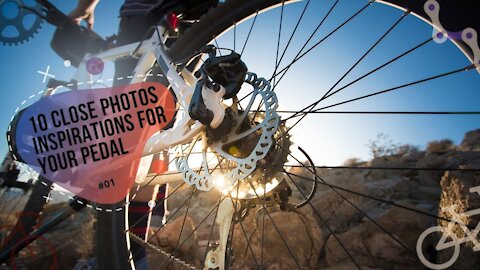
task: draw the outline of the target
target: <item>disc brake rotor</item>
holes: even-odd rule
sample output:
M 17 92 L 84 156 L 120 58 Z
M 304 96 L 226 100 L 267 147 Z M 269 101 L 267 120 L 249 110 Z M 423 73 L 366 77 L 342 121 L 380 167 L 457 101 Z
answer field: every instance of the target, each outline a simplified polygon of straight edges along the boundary
M 271 149 L 275 134 L 279 128 L 280 118 L 276 111 L 278 104 L 278 100 L 269 83 L 266 79 L 257 77 L 254 73 L 248 73 L 244 82 L 254 87 L 248 104 L 242 111 L 238 111 L 238 114 L 236 123 L 229 133 L 221 140 L 207 144 L 207 139 L 205 134 L 201 135 L 204 146 L 202 157 L 202 161 L 201 170 L 196 171 L 191 168 L 189 164 L 190 155 L 184 153 L 190 153 L 195 144 L 194 142 L 186 149 L 177 149 L 177 155 L 176 164 L 178 171 L 182 173 L 184 181 L 191 185 L 195 185 L 199 190 L 208 191 L 212 189 L 218 181 L 220 176 L 223 188 L 227 189 L 232 187 L 239 181 L 241 181 L 252 174 L 257 167 L 257 163 L 261 160 L 265 158 Z M 251 151 L 240 156 L 225 149 L 223 147 L 253 136 L 256 143 L 250 147 Z M 206 153 L 207 148 L 218 158 L 222 159 L 222 162 L 228 161 L 229 165 L 225 172 L 220 175 L 209 171 L 209 166 Z M 256 99 L 258 96 L 263 109 L 262 117 L 247 130 L 240 129 L 241 126 L 245 119 L 250 120 L 252 106 L 257 106 Z

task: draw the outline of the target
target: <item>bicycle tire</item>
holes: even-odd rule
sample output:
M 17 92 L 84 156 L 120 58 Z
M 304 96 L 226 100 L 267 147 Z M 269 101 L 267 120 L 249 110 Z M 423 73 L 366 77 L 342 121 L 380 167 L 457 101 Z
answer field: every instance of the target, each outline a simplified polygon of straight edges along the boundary
M 173 61 L 178 61 L 187 57 L 198 50 L 203 46 L 211 42 L 213 38 L 228 30 L 232 25 L 253 16 L 257 11 L 261 12 L 282 4 L 282 0 L 254 0 L 250 1 L 236 0 L 229 0 L 211 9 L 200 18 L 199 22 L 194 24 L 181 36 L 172 45 L 167 52 Z M 121 211 L 117 213 L 108 213 L 100 212 L 98 216 L 105 216 L 97 220 L 97 230 L 101 230 L 102 234 L 96 237 L 95 244 L 98 249 L 110 254 L 119 253 L 108 258 L 97 258 L 97 265 L 98 269 L 131 269 L 129 263 L 129 255 L 126 242 L 127 236 L 123 235 L 121 239 L 102 238 L 103 233 L 120 235 L 117 233 L 125 230 L 125 223 L 127 211 Z M 469 8 L 468 2 L 464 0 L 455 2 L 444 0 L 438 0 L 439 5 L 449 7 L 442 10 L 441 16 L 443 25 L 447 29 L 454 31 L 462 30 L 468 27 L 472 27 L 480 33 L 480 26 L 473 9 Z M 384 4 L 391 5 L 401 10 L 407 10 L 430 24 L 430 20 L 424 11 L 423 2 L 414 0 L 403 1 L 397 0 L 385 0 L 380 2 Z M 453 41 L 468 58 L 473 59 L 473 54 L 469 47 L 460 40 Z M 284 1 L 287 2 L 296 2 L 294 1 Z M 114 257 L 117 261 L 113 261 Z
M 117 205 L 109 206 L 104 205 L 100 207 L 104 209 L 112 209 L 112 212 L 102 211 L 98 212 L 95 227 L 95 252 L 96 264 L 98 269 L 116 269 L 121 270 L 128 269 L 132 269 L 131 265 L 128 262 L 129 252 L 124 231 L 125 231 L 125 212 L 128 211 L 123 202 Z M 114 211 L 118 207 L 122 207 L 123 211 Z
M 7 241 L 0 246 L 0 254 L 8 250 L 13 247 L 27 235 L 33 232 L 40 220 L 40 217 L 45 206 L 47 198 L 51 190 L 52 183 L 41 177 L 32 185 L 29 197 L 23 209 L 18 213 L 19 217 L 9 234 L 6 237 Z M 5 259 L 4 261 L 0 261 L 0 263 L 6 263 Z M 15 251 L 17 254 L 18 250 Z
M 212 9 L 202 17 L 199 23 L 193 25 L 190 29 L 176 41 L 168 51 L 170 57 L 175 61 L 185 58 L 193 52 L 198 50 L 204 45 L 211 41 L 213 37 L 217 36 L 232 26 L 232 23 L 241 21 L 255 14 L 257 10 L 261 11 L 282 3 L 280 0 L 267 0 L 247 1 L 231 0 L 222 5 Z M 480 28 L 480 24 L 476 17 L 474 9 L 470 8 L 467 0 L 454 1 L 440 0 L 437 2 L 443 7 L 441 17 L 443 26 L 451 31 L 460 31 L 466 28 L 471 27 L 478 31 Z M 417 16 L 426 22 L 431 23 L 430 19 L 425 12 L 423 6 L 424 2 L 413 0 L 404 1 L 398 0 L 383 0 L 377 2 L 389 5 L 399 9 L 411 11 L 413 15 Z M 462 40 L 456 40 L 453 42 L 465 52 L 469 58 L 473 59 L 472 51 Z M 287 2 L 296 2 L 294 1 L 284 1 Z M 196 33 L 202 33 L 200 36 Z

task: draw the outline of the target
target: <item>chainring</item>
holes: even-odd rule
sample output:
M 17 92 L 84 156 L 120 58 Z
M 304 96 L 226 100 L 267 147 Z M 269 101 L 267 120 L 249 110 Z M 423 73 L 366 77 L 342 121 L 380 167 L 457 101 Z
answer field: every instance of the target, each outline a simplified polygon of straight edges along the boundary
M 22 1 L 18 0 L 0 0 L 0 41 L 4 45 L 14 45 L 23 44 L 23 42 L 27 41 L 31 38 L 37 33 L 41 26 L 43 19 L 36 14 L 33 10 L 41 13 L 41 7 L 36 1 L 34 5 L 26 7 L 33 9 L 31 10 L 21 7 L 26 5 Z M 5 7 L 9 3 L 17 4 L 18 12 L 15 16 L 7 16 L 9 15 L 4 13 L 6 12 Z M 8 28 L 14 28 L 18 34 L 17 36 L 6 36 L 4 31 Z M 29 15 L 36 16 L 33 22 L 28 28 L 25 24 L 25 18 Z
M 276 95 L 271 89 L 270 83 L 265 78 L 258 78 L 256 74 L 248 72 L 244 82 L 250 84 L 253 88 L 250 101 L 248 105 L 242 113 L 241 118 L 247 118 L 256 97 L 259 96 L 264 105 L 264 110 L 261 122 L 256 125 L 253 129 L 248 131 L 237 133 L 237 128 L 233 128 L 231 132 L 225 136 L 228 141 L 219 141 L 208 144 L 208 148 L 210 148 L 215 155 L 223 159 L 230 161 L 236 165 L 231 167 L 223 176 L 225 182 L 228 187 L 233 187 L 237 181 L 241 181 L 250 175 L 257 167 L 257 162 L 265 158 L 271 149 L 272 144 L 280 124 L 280 118 L 276 111 L 278 105 L 278 101 Z M 182 173 L 183 180 L 190 185 L 195 185 L 197 189 L 204 191 L 210 191 L 214 186 L 214 177 L 208 170 L 208 162 L 204 153 L 202 163 L 204 169 L 202 174 L 192 169 L 188 164 L 189 156 L 177 152 L 176 165 L 178 171 Z M 253 132 L 258 132 L 260 135 L 253 149 L 247 156 L 240 158 L 230 154 L 222 148 L 224 145 L 248 136 Z M 191 149 L 182 149 L 182 153 L 191 151 Z M 202 141 L 207 141 L 205 137 Z M 194 143 L 189 147 L 193 147 Z

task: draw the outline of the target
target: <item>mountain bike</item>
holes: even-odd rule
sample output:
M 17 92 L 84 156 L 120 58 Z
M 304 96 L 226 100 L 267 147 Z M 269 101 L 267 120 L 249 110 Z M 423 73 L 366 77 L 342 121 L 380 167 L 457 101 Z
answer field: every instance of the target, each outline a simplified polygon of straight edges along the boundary
M 323 179 L 319 169 L 363 169 L 346 166 L 339 168 L 316 165 L 311 155 L 320 150 L 307 146 L 293 148 L 292 129 L 298 125 L 307 133 L 311 132 L 308 125 L 319 124 L 302 120 L 311 115 L 320 115 L 328 109 L 368 99 L 467 71 L 475 72 L 479 65 L 479 59 L 476 33 L 480 28 L 474 12 L 467 2 L 427 1 L 367 1 L 353 5 L 355 9 L 325 35 L 318 37 L 317 32 L 329 18 L 336 16 L 334 12 L 341 1 L 332 1 L 322 13 L 316 13 L 315 8 L 324 5 L 316 1 L 228 0 L 214 5 L 198 19 L 189 22 L 188 29 L 176 36 L 165 22 L 160 20 L 150 37 L 141 42 L 110 49 L 87 55 L 110 61 L 129 55 L 136 55 L 140 59 L 134 74 L 126 74 L 122 78 L 131 83 L 140 82 L 152 77 L 162 77 L 176 96 L 179 113 L 173 126 L 153 136 L 147 143 L 137 176 L 138 182 L 137 191 L 144 186 L 179 182 L 167 198 L 172 199 L 187 186 L 191 186 L 176 210 L 170 214 L 165 222 L 145 239 L 140 239 L 128 230 L 128 205 L 131 195 L 118 205 L 99 205 L 96 229 L 96 261 L 98 269 L 135 269 L 134 255 L 130 251 L 130 241 L 137 241 L 164 258 L 156 267 L 160 269 L 175 267 L 215 269 L 233 269 L 240 267 L 262 269 L 277 259 L 287 263 L 283 267 L 301 269 L 319 267 L 309 260 L 303 260 L 302 250 L 291 248 L 292 234 L 274 217 L 277 212 L 297 213 L 304 224 L 309 223 L 308 217 L 318 220 L 339 243 L 351 268 L 361 268 L 353 253 L 345 247 L 327 218 L 312 201 L 318 193 L 319 186 L 332 192 L 366 219 L 372 222 L 396 244 L 402 246 L 410 259 L 416 255 L 409 246 L 386 230 L 344 195 L 348 193 L 431 217 L 430 213 L 399 205 L 392 201 L 354 191 Z M 362 52 L 357 62 L 347 65 L 346 72 L 323 93 L 310 92 L 306 97 L 315 96 L 315 102 L 302 102 L 303 109 L 285 110 L 280 107 L 281 93 L 294 100 L 297 89 L 292 82 L 303 79 L 309 82 L 297 88 L 318 84 L 317 77 L 310 69 L 297 70 L 294 77 L 286 75 L 300 63 L 315 54 L 316 50 L 342 28 L 373 7 L 396 17 L 389 27 Z M 441 42 L 442 37 L 448 37 L 467 56 L 468 64 L 454 70 L 426 77 L 368 94 L 336 100 L 331 96 L 341 97 L 340 92 L 434 41 Z M 423 41 L 399 54 L 388 57 L 386 62 L 365 73 L 355 74 L 354 70 L 400 23 L 413 15 L 434 26 Z M 202 191 L 218 199 L 190 231 L 184 234 L 186 220 L 193 200 L 201 200 Z M 148 167 L 152 160 L 152 154 L 170 148 L 178 171 L 161 175 L 148 175 Z M 167 251 L 151 243 L 154 237 L 172 222 L 176 214 L 180 214 L 180 233 L 173 250 Z M 212 226 L 207 230 L 200 262 L 186 260 L 181 255 L 182 247 L 209 221 Z M 268 46 L 250 45 L 255 37 L 262 44 L 268 42 L 253 31 L 261 25 L 262 17 L 276 15 L 275 52 Z M 459 114 L 454 112 L 396 111 L 329 111 L 333 114 Z M 56 86 L 74 86 L 91 79 L 85 68 L 86 58 L 77 58 L 79 69 L 72 82 L 61 83 Z M 289 38 L 282 52 L 280 45 L 284 17 L 288 11 L 293 11 L 296 24 L 290 26 Z M 305 34 L 297 30 L 307 12 L 317 19 L 306 21 L 309 27 L 301 44 L 291 43 L 295 35 Z M 265 236 L 270 230 L 283 246 L 282 254 L 273 254 Z M 275 61 L 273 70 L 264 70 L 255 58 L 267 56 L 270 51 Z M 244 225 L 250 217 L 256 228 L 252 232 Z M 309 247 L 311 253 L 317 252 L 319 243 L 312 242 Z M 52 87 L 45 92 L 45 96 L 54 95 L 58 87 Z M 290 89 L 282 91 L 280 81 L 289 82 Z M 351 83 L 339 84 L 350 76 L 355 76 Z M 282 67 L 281 62 L 290 57 L 294 60 Z M 247 47 L 259 50 L 253 55 L 248 53 Z M 302 173 L 292 172 L 292 168 L 302 168 Z M 328 55 L 323 55 L 327 63 L 332 64 Z M 437 20 L 441 5 L 441 23 Z M 395 170 L 413 170 L 407 166 Z M 328 100 L 334 100 L 330 105 L 322 105 Z M 298 53 L 287 52 L 288 47 Z M 268 19 L 263 24 L 273 24 Z M 315 66 L 320 62 L 308 63 Z M 464 14 L 460 18 L 454 14 Z

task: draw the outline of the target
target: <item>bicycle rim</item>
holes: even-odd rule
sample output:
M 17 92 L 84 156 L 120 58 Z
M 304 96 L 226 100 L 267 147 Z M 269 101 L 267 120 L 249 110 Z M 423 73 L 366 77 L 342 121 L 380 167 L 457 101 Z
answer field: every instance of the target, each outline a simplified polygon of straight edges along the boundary
M 326 234 L 330 235 L 330 241 L 336 241 L 346 266 L 350 268 L 360 268 L 369 263 L 358 259 L 358 250 L 345 243 L 345 236 L 340 229 L 335 229 L 335 211 L 321 212 L 325 210 L 309 201 L 305 203 L 304 212 L 289 212 L 286 217 L 278 217 L 275 209 L 267 207 L 267 202 L 258 198 L 258 202 L 255 209 L 256 213 L 247 215 L 231 223 L 229 231 L 230 236 L 225 255 L 227 263 L 226 268 L 232 267 L 234 269 L 244 267 L 248 268 L 259 269 L 272 266 L 272 263 L 280 254 L 287 259 L 280 261 L 284 264 L 278 267 L 293 268 L 314 268 L 326 265 L 315 265 L 319 261 L 311 258 L 307 260 L 303 253 L 307 252 L 316 255 L 324 244 L 325 239 L 317 243 L 319 232 L 311 229 L 315 224 L 319 224 Z M 273 68 L 261 74 L 269 79 L 272 73 L 276 78 L 270 82 L 281 100 L 283 74 L 286 74 L 293 65 L 286 64 L 282 67 L 278 62 L 282 62 L 284 49 L 289 47 L 289 40 L 297 27 L 292 26 L 285 32 L 281 32 L 282 18 L 290 8 L 295 8 L 294 23 L 300 20 L 303 8 L 311 1 L 292 4 L 287 2 L 262 0 L 263 1 L 228 1 L 211 10 L 171 47 L 170 54 L 175 59 L 181 59 L 197 50 L 207 43 L 211 43 L 219 47 L 226 47 L 234 50 L 248 57 L 248 49 L 253 50 L 258 55 L 252 48 L 250 37 L 253 39 L 255 28 L 264 14 L 276 12 L 275 27 L 273 31 L 274 45 L 266 48 L 272 50 L 276 49 L 276 53 L 271 54 L 275 59 Z M 331 191 L 332 196 L 337 196 L 337 202 L 351 208 L 360 218 L 373 223 L 377 230 L 393 245 L 402 246 L 404 258 L 414 265 L 418 264 L 418 260 L 415 255 L 414 247 L 400 237 L 395 236 L 396 232 L 389 231 L 382 226 L 372 214 L 363 212 L 361 208 L 367 204 L 356 204 L 357 196 L 367 201 L 384 205 L 389 205 L 393 208 L 399 207 L 411 211 L 413 215 L 422 215 L 434 220 L 437 215 L 426 211 L 416 211 L 397 204 L 390 198 L 377 195 L 371 195 L 368 190 L 360 192 L 340 184 L 336 185 L 323 177 L 321 172 L 311 169 L 317 167 L 302 161 L 307 157 L 298 154 L 289 158 L 291 162 L 290 167 L 284 167 L 287 171 L 296 166 L 301 168 L 307 173 L 308 177 L 303 176 L 291 171 L 287 174 L 291 188 L 299 190 L 300 196 L 306 199 L 308 194 L 295 183 L 305 181 L 314 182 L 324 187 L 321 191 Z M 192 265 L 202 269 L 205 264 L 203 257 L 200 262 L 179 252 L 188 242 L 188 237 L 195 237 L 195 231 L 203 231 L 205 235 L 202 240 L 207 243 L 200 251 L 201 255 L 206 255 L 209 247 L 214 240 L 211 233 L 218 229 L 215 223 L 219 207 L 224 198 L 218 193 L 210 197 L 218 196 L 218 201 L 208 203 L 203 218 L 196 219 L 194 229 L 183 234 L 189 218 L 188 214 L 192 200 L 199 200 L 211 195 L 203 195 L 193 189 L 186 189 L 179 194 L 177 205 L 166 224 L 161 226 L 150 235 L 147 239 L 152 240 L 168 228 L 176 218 L 177 222 L 173 226 L 180 228 L 180 233 L 173 249 L 160 255 L 164 257 L 159 265 L 163 268 L 175 266 L 186 267 Z M 439 1 L 441 6 L 445 5 L 442 18 L 446 18 L 442 23 L 446 28 L 458 31 L 468 27 L 473 27 L 478 30 L 478 20 L 473 19 L 471 11 L 466 5 L 455 6 Z M 404 18 L 413 14 L 425 20 L 430 21 L 423 8 L 423 3 L 419 4 L 415 1 L 406 2 L 388 1 L 401 11 L 390 13 L 398 15 L 390 21 L 392 33 Z M 284 225 L 285 220 L 295 220 L 295 224 L 304 226 L 304 235 L 307 235 L 305 246 L 308 251 L 294 249 L 289 244 L 295 236 L 295 232 L 288 231 L 289 227 Z M 322 95 L 327 92 L 325 97 L 329 98 L 331 93 L 336 94 L 338 89 L 342 90 L 347 89 L 349 80 L 342 81 L 349 74 L 337 75 L 333 88 L 322 93 L 314 93 L 312 100 L 325 99 Z M 292 110 L 283 110 L 285 114 L 281 117 L 286 120 L 286 130 L 297 125 L 296 119 L 304 117 L 299 107 L 308 106 L 311 102 L 304 103 Z M 315 49 L 316 41 L 322 41 L 322 37 L 329 36 L 334 27 L 330 31 L 324 30 L 323 35 L 316 36 L 310 44 L 304 48 L 296 55 L 302 44 L 293 49 L 293 59 L 307 55 L 310 48 Z M 321 115 L 322 111 L 330 108 L 334 108 L 347 102 L 355 102 L 358 98 L 354 95 L 351 99 L 345 98 L 324 107 L 320 106 L 313 108 L 306 107 L 309 115 Z M 455 44 L 470 58 L 474 58 L 472 52 L 461 40 L 454 40 Z M 329 13 L 329 8 L 334 9 L 338 1 L 331 1 L 330 6 L 324 7 L 316 22 L 322 22 L 322 18 Z M 346 171 L 360 169 L 355 166 L 348 165 L 337 168 L 326 166 L 317 169 L 342 170 Z M 378 4 L 365 1 L 364 6 L 360 4 L 359 14 Z M 393 110 L 369 110 L 369 114 L 396 114 Z M 462 72 L 470 66 L 467 60 L 465 65 L 456 70 L 448 70 L 443 74 Z M 385 169 L 386 173 L 412 169 L 402 165 L 390 170 Z M 276 254 L 272 251 L 272 242 L 283 246 L 280 252 Z M 353 115 L 357 113 L 353 110 L 331 112 L 340 114 Z M 322 150 L 312 149 L 315 145 L 301 146 L 308 149 L 307 153 Z M 247 66 L 254 72 L 260 69 L 246 61 Z M 131 263 L 127 255 L 118 257 L 118 260 Z M 358 55 L 346 68 L 350 74 L 349 67 L 359 59 Z M 403 81 L 406 88 L 416 81 Z M 466 15 L 461 18 L 451 15 L 459 12 Z M 370 41 L 374 43 L 379 38 L 383 39 L 381 34 Z M 146 249 L 156 249 L 151 244 L 147 244 Z M 419 111 L 410 112 L 414 115 L 423 114 Z M 277 243 L 265 238 L 277 238 Z M 432 80 L 441 74 L 433 73 Z M 180 262 L 168 257 L 170 256 L 179 258 Z M 441 172 L 446 169 L 431 167 Z M 335 83 L 339 76 L 342 83 Z M 112 226 L 112 231 L 121 229 Z M 357 16 L 354 10 L 347 18 L 351 15 Z M 423 40 L 427 40 L 431 36 L 426 35 Z M 401 55 L 402 51 L 397 51 L 395 55 Z M 386 35 L 385 30 L 391 31 L 386 27 L 382 33 Z M 210 225 L 209 229 L 205 230 L 206 224 Z M 255 197 L 261 197 L 262 194 L 255 194 Z M 243 264 L 238 264 L 240 257 Z M 105 242 L 106 249 L 110 243 Z M 360 74 L 355 76 L 363 79 Z M 233 196 L 234 202 L 239 201 Z M 370 47 L 365 47 L 363 53 Z M 369 74 L 368 69 L 364 74 Z M 156 248 L 162 250 L 162 246 Z M 230 41 L 224 39 L 229 37 Z M 173 194 L 170 199 L 175 198 Z M 97 242 L 97 246 L 102 243 Z

